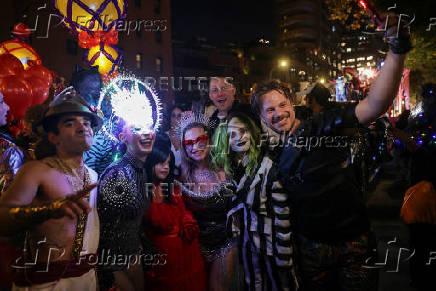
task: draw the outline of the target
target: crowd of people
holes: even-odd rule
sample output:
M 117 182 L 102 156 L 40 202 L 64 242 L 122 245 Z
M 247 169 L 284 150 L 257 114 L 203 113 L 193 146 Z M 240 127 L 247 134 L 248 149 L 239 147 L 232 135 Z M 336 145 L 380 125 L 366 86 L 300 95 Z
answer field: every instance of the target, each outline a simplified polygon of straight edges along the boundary
M 9 273 L 1 278 L 2 288 L 17 290 L 351 290 L 376 290 L 378 270 L 365 267 L 376 246 L 362 193 L 361 180 L 356 173 L 356 158 L 352 159 L 352 148 L 360 128 L 367 126 L 388 110 L 398 89 L 406 53 L 411 49 L 410 36 L 403 30 L 396 36 L 396 29 L 387 31 L 390 48 L 383 67 L 364 100 L 331 107 L 327 100 L 331 97 L 328 89 L 317 83 L 305 97 L 312 114 L 304 119 L 297 118 L 290 89 L 278 80 L 257 84 L 252 93 L 251 104 L 242 104 L 235 100 L 236 88 L 223 76 L 210 78 L 208 95 L 214 106 L 210 116 L 204 110 L 192 110 L 176 105 L 167 109 L 168 128 L 157 132 L 151 124 L 145 127 L 143 122 L 127 122 L 123 116 L 118 116 L 115 133 L 118 143 L 115 148 L 100 129 L 105 122 L 94 108 L 102 84 L 97 74 L 87 74 L 78 69 L 73 78 L 73 85 L 56 96 L 32 129 L 40 136 L 31 159 L 6 132 L 1 132 L 0 197 L 0 249 L 9 255 L 0 260 Z M 0 98 L 1 125 L 6 125 L 7 104 Z

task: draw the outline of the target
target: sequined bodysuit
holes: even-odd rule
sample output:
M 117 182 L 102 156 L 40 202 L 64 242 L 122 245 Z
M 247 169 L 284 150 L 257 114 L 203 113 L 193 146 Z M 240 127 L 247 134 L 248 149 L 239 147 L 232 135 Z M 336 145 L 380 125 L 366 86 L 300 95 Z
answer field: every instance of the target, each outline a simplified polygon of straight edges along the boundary
M 151 196 L 147 195 L 146 187 L 147 177 L 143 162 L 140 161 L 127 152 L 119 161 L 110 165 L 104 172 L 101 178 L 98 190 L 98 211 L 101 223 L 101 236 L 99 250 L 99 254 L 105 264 L 108 259 L 116 260 L 116 263 L 107 262 L 103 269 L 113 271 L 117 271 L 126 269 L 128 265 L 126 258 L 140 254 L 143 249 L 143 243 L 140 236 L 140 227 L 142 218 L 144 214 L 149 207 L 151 202 Z
M 217 186 L 214 190 L 204 193 L 196 193 L 192 191 L 187 187 L 181 183 L 177 183 L 186 198 L 185 200 L 186 206 L 193 214 L 199 225 L 200 232 L 199 235 L 200 249 L 205 260 L 211 262 L 218 258 L 225 256 L 232 246 L 232 238 L 228 231 L 226 223 L 227 219 L 227 213 L 230 207 L 232 192 L 231 188 L 233 184 L 225 182 Z

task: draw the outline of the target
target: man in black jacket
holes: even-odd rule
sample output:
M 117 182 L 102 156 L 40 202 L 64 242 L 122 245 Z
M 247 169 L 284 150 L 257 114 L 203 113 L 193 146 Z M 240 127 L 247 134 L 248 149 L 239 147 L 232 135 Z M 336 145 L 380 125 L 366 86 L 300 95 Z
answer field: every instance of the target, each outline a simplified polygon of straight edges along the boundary
M 406 53 L 411 49 L 410 36 L 407 29 L 402 27 L 397 35 L 396 27 L 397 23 L 391 22 L 386 34 L 390 48 L 381 71 L 372 86 L 368 97 L 360 102 L 323 111 L 306 121 L 296 119 L 289 90 L 281 83 L 274 81 L 258 85 L 252 95 L 252 105 L 267 127 L 281 135 L 281 143 L 273 151 L 279 155 L 278 161 L 282 184 L 289 191 L 292 210 L 292 224 L 298 236 L 300 259 L 299 263 L 305 290 L 366 290 L 375 288 L 377 271 L 364 267 L 373 249 L 370 224 L 355 175 L 350 164 L 349 137 L 350 129 L 367 125 L 386 111 L 396 95 L 401 78 Z

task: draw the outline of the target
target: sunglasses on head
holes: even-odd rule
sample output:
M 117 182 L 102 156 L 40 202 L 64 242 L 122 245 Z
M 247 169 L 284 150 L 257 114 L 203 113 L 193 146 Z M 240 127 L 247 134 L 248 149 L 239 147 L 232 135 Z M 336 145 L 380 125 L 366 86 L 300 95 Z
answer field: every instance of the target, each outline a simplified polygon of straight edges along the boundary
M 188 147 L 192 147 L 194 144 L 199 143 L 200 146 L 205 146 L 208 140 L 209 139 L 207 135 L 202 135 L 198 137 L 196 138 L 198 139 L 193 139 L 187 140 L 186 138 L 183 142 L 184 145 Z

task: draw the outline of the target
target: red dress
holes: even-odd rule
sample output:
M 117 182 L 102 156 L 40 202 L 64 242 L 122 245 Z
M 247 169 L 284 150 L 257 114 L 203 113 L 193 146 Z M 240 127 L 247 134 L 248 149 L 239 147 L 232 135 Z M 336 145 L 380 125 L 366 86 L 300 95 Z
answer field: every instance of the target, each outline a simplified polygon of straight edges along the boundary
M 158 249 L 161 256 L 160 263 L 153 267 L 154 272 L 153 276 L 146 276 L 146 281 L 152 290 L 165 291 L 171 290 L 202 291 L 207 289 L 206 273 L 203 259 L 199 249 L 198 236 L 198 226 L 191 213 L 185 207 L 178 188 L 174 188 L 173 204 L 166 201 L 160 203 L 152 202 L 150 207 L 144 216 L 144 229 L 148 237 Z

